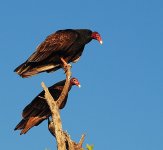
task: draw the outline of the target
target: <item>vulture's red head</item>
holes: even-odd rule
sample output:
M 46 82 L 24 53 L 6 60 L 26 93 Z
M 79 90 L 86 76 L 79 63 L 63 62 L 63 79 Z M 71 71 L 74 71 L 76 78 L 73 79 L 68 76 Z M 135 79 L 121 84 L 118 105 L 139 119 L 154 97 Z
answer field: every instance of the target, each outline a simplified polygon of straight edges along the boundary
M 73 78 L 71 78 L 70 83 L 71 85 L 75 85 L 79 87 L 80 89 L 81 86 L 78 80 L 79 79 Z
M 100 43 L 101 45 L 103 43 L 102 39 L 99 33 L 97 32 L 92 32 L 92 36 L 91 34 L 92 39 L 98 40 Z

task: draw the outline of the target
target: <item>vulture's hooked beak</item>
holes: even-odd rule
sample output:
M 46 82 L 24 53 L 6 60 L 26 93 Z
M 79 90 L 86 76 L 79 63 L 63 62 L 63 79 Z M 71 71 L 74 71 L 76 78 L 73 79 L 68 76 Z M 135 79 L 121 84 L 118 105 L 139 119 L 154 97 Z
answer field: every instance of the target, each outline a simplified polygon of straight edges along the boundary
M 81 85 L 80 84 L 76 85 L 80 88 L 81 88 Z
M 103 44 L 103 41 L 102 40 L 98 41 L 101 43 L 99 44 Z

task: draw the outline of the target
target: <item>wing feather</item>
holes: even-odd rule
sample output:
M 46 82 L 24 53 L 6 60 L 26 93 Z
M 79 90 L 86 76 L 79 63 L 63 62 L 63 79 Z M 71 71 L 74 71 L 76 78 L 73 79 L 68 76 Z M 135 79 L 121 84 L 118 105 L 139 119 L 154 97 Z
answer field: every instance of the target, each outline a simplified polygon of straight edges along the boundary
M 33 99 L 31 103 L 26 106 L 23 111 L 22 116 L 24 118 L 28 118 L 33 116 L 33 117 L 38 115 L 42 115 L 41 114 L 42 111 L 48 109 L 49 111 L 49 108 L 45 100 L 41 98 L 45 97 L 44 96 L 44 91 L 42 91 L 38 96 Z M 58 84 L 62 84 L 66 81 L 64 80 L 62 81 L 61 81 L 58 83 L 50 87 L 49 86 L 49 90 L 54 99 L 57 100 L 59 97 L 63 88 L 63 86 L 57 86 Z M 44 115 L 46 115 L 45 113 Z
M 35 52 L 31 55 L 27 61 L 30 62 L 38 62 L 42 61 L 46 59 L 51 55 L 54 53 L 63 53 L 76 41 L 78 37 L 78 33 L 74 30 L 68 29 L 66 30 L 60 30 L 50 35 L 46 38 L 44 42 L 41 43 L 37 48 Z

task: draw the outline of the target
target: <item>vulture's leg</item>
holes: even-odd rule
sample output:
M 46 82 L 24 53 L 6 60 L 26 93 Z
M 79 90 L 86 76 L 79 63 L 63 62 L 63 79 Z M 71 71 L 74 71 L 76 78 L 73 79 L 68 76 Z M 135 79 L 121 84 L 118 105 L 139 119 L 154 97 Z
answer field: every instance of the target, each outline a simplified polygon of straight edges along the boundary
M 66 74 L 68 66 L 72 67 L 70 66 L 72 65 L 68 64 L 62 57 L 60 58 L 63 64 L 63 68 Z

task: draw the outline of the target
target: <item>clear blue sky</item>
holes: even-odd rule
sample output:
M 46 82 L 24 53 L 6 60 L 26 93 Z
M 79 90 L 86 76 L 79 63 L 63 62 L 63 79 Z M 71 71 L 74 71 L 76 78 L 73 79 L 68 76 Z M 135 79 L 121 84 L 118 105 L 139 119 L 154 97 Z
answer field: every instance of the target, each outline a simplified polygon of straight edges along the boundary
M 51 150 L 55 149 L 55 141 L 47 129 L 47 121 L 43 122 L 40 126 L 32 128 L 26 135 L 19 136 L 19 132 L 12 131 L 16 124 L 20 121 L 22 109 L 42 90 L 40 84 L 42 80 L 48 86 L 65 78 L 62 70 L 56 72 L 51 74 L 44 73 L 28 79 L 23 79 L 13 72 L 15 68 L 29 57 L 34 51 L 37 45 L 43 41 L 47 35 L 59 29 L 74 28 L 88 28 L 99 32 L 103 39 L 103 45 L 100 45 L 97 41 L 93 41 L 87 45 L 81 59 L 78 63 L 74 64 L 72 70 L 73 76 L 78 78 L 82 86 L 81 90 L 75 87 L 71 90 L 66 108 L 61 113 L 63 124 L 63 128 L 69 132 L 71 136 L 75 141 L 79 140 L 82 133 L 86 133 L 85 143 L 94 144 L 96 150 L 163 150 L 163 58 L 163 0 L 157 0 L 87 0 L 77 1 L 75 0 L 61 1 L 49 0 L 30 0 L 26 1 L 18 0 L 11 1 L 7 0 L 0 0 L 0 63 L 1 73 L 0 77 L 1 85 L 0 134 L 0 145 L 1 149 L 7 150 L 11 149 L 16 150 L 43 150 L 47 148 Z

